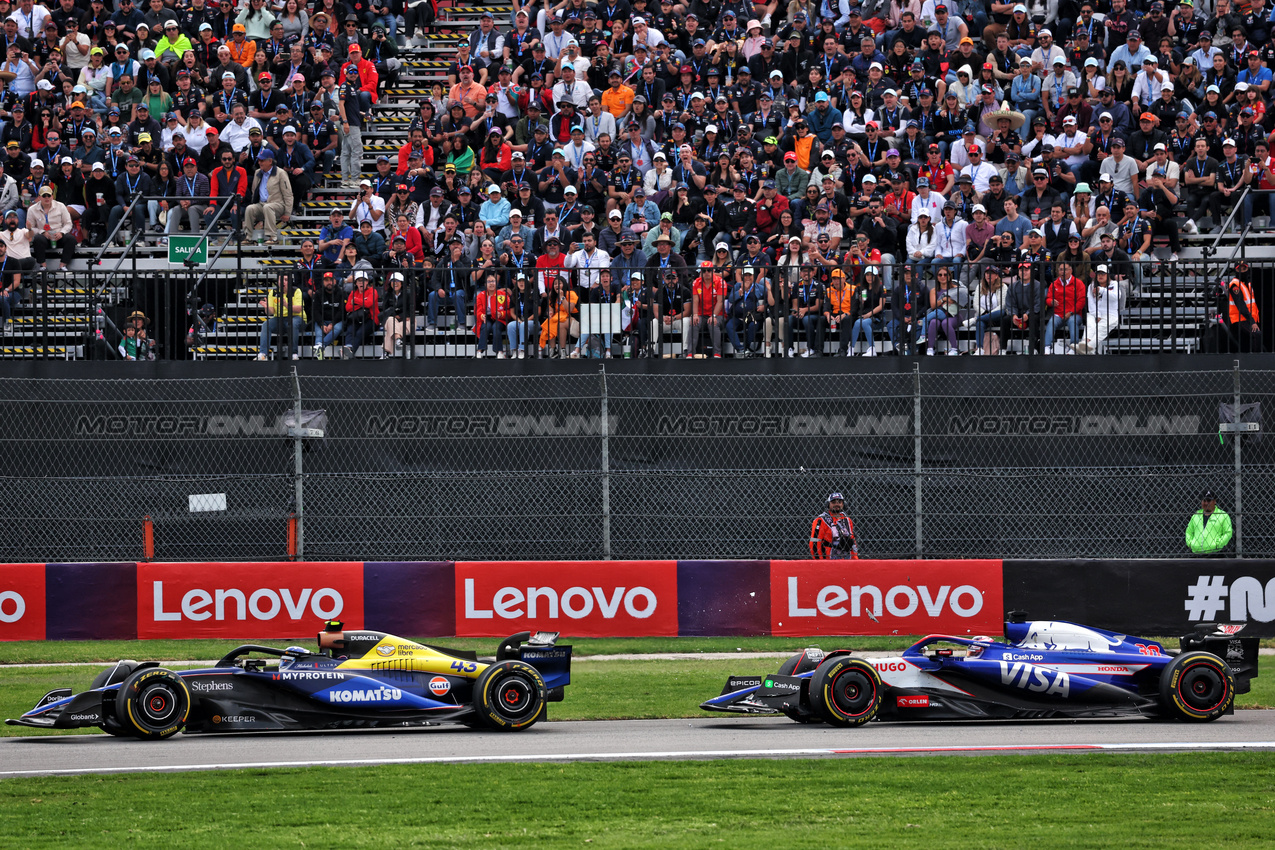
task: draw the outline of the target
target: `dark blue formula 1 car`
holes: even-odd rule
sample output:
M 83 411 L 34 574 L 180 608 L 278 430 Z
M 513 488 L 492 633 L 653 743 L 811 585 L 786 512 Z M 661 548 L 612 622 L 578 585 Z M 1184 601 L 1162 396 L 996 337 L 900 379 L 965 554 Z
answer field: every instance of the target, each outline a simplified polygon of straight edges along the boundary
M 1059 621 L 1006 622 L 1004 643 L 989 637 L 927 636 L 896 657 L 867 659 L 842 651 L 808 649 L 786 661 L 773 676 L 731 677 L 720 695 L 700 704 L 704 710 L 756 714 L 783 714 L 796 721 L 852 726 L 872 720 L 935 720 L 1017 718 L 1145 716 L 1207 722 L 1232 712 L 1235 694 L 1247 693 L 1257 672 L 1258 638 L 1235 637 L 1241 626 L 1201 624 L 1195 633 L 1180 638 L 1180 650 L 1167 649 L 1158 642 Z
M 318 636 L 318 652 L 298 647 L 279 649 L 254 645 L 238 646 L 209 668 L 173 672 L 151 662 L 121 661 L 99 674 L 89 690 L 73 695 L 69 688 L 48 692 L 36 707 L 7 724 L 52 729 L 98 726 L 111 734 L 151 740 L 167 738 L 180 732 L 231 732 L 427 726 L 447 721 L 500 731 L 522 731 L 544 718 L 547 702 L 560 701 L 570 678 L 571 646 L 555 646 L 556 633 L 521 633 L 501 641 L 494 658 L 479 658 L 472 652 L 424 645 L 376 631 L 344 629 L 340 622 L 330 622 Z

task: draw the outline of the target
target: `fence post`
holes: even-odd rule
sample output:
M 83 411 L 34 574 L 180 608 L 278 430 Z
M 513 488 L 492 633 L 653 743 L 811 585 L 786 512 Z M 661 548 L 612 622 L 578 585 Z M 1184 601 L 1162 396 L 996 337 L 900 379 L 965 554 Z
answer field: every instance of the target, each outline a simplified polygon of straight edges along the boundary
M 915 540 L 915 553 L 918 558 L 923 554 L 922 486 L 922 451 L 921 428 L 921 388 L 919 363 L 913 363 L 914 417 L 914 488 Z
M 294 458 L 294 500 L 296 560 L 305 560 L 304 546 L 303 459 L 302 428 L 302 397 L 297 370 L 294 365 L 291 370 L 294 384 L 294 411 L 293 436 Z
M 1239 431 L 1233 433 L 1234 461 L 1234 511 L 1235 517 L 1233 527 L 1235 546 L 1235 553 L 1237 557 L 1243 557 L 1243 544 L 1242 527 L 1243 519 L 1242 496 L 1242 435 Z M 1233 363 L 1233 381 L 1235 418 L 1237 422 L 1241 420 L 1241 384 L 1240 361 L 1236 359 Z
M 605 367 L 603 363 L 600 368 L 601 391 L 600 396 L 601 465 L 601 525 L 603 558 L 607 560 L 611 559 L 611 520 L 609 466 L 609 425 L 608 398 Z

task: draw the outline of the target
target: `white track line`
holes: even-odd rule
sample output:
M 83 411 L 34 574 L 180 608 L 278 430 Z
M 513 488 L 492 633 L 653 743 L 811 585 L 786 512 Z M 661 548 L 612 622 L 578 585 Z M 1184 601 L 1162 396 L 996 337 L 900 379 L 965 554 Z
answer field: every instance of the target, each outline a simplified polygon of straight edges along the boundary
M 1275 750 L 1275 741 L 1261 742 L 1219 742 L 1105 743 L 1009 746 L 1005 745 L 918 747 L 765 749 L 755 750 L 655 751 L 648 752 L 536 754 L 497 756 L 444 757 L 215 763 L 203 764 L 13 771 L 0 771 L 0 778 L 52 775 L 84 775 L 151 772 L 182 772 L 208 770 L 221 770 L 459 763 L 495 763 L 550 762 L 746 758 L 775 758 L 805 756 L 851 756 L 932 754 L 1126 750 L 1207 751 L 1236 750 Z

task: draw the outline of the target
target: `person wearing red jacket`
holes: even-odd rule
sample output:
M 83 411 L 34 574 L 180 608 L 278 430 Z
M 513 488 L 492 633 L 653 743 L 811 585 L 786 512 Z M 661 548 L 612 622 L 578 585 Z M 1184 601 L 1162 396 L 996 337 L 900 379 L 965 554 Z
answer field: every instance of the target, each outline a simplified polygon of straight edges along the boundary
M 853 520 L 844 513 L 844 496 L 839 492 L 832 492 L 826 499 L 827 510 L 816 517 L 812 522 L 809 543 L 810 554 L 813 559 L 860 559 Z
M 400 176 L 410 176 L 412 155 L 419 155 L 423 164 L 414 172 L 414 176 L 421 176 L 429 167 L 429 173 L 433 174 L 434 152 L 433 147 L 424 141 L 423 131 L 419 128 L 410 129 L 408 142 L 400 147 L 398 151 L 396 173 Z
M 371 62 L 363 58 L 360 45 L 353 43 L 348 47 L 348 60 L 342 64 L 338 84 L 343 86 L 346 81 L 348 65 L 353 64 L 357 66 L 358 74 L 359 90 L 369 95 L 369 100 L 364 111 L 370 112 L 370 106 L 378 102 L 377 86 L 379 80 L 375 65 Z
M 762 195 L 755 205 L 756 219 L 758 230 L 769 236 L 779 224 L 782 212 L 790 208 L 789 202 L 786 196 L 778 193 L 775 181 L 767 180 L 763 185 Z
M 387 238 L 387 244 L 392 245 L 394 240 L 400 237 L 404 239 L 406 252 L 412 255 L 417 263 L 423 263 L 425 257 L 421 233 L 411 222 L 405 214 L 400 214 L 396 218 L 394 231 Z
M 236 164 L 237 157 L 229 145 L 221 145 L 220 167 L 214 169 L 210 176 L 210 196 L 220 199 L 225 199 L 209 205 L 204 211 L 205 220 L 210 220 L 219 205 L 229 203 L 229 207 L 223 215 L 221 221 L 230 221 L 230 227 L 234 230 L 238 230 L 249 183 L 245 168 Z
M 1068 333 L 1068 342 L 1064 344 L 1067 353 L 1073 353 L 1072 347 L 1082 339 L 1085 327 L 1086 289 L 1084 282 L 1074 276 L 1071 264 L 1060 260 L 1057 264 L 1058 277 L 1049 287 L 1047 297 L 1052 314 L 1046 329 L 1044 344 L 1046 353 L 1051 351 L 1056 333 L 1059 328 L 1066 326 Z
M 377 290 L 371 284 L 369 274 L 366 270 L 360 269 L 354 272 L 354 289 L 347 298 L 346 307 L 346 325 L 342 355 L 342 359 L 353 359 L 355 350 L 366 342 L 375 328 L 379 325 L 379 303 Z
M 498 359 L 505 359 L 504 341 L 506 326 L 510 317 L 511 304 L 509 291 L 499 287 L 499 275 L 494 272 L 487 272 L 484 289 L 477 294 L 475 307 L 477 348 L 477 359 L 485 358 L 489 338 Z
M 487 175 L 493 183 L 499 183 L 506 172 L 510 171 L 512 167 L 512 146 L 503 139 L 503 129 L 498 126 L 493 126 L 489 132 L 485 143 L 480 151 L 478 165 Z

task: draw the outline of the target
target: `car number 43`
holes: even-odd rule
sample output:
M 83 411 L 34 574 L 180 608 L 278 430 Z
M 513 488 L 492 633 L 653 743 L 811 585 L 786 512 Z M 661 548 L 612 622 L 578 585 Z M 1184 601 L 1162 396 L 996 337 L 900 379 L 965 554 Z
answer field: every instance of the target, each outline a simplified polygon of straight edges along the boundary
M 476 671 L 478 666 L 476 662 L 471 662 L 455 661 L 450 665 L 452 669 L 462 673 L 472 673 Z

